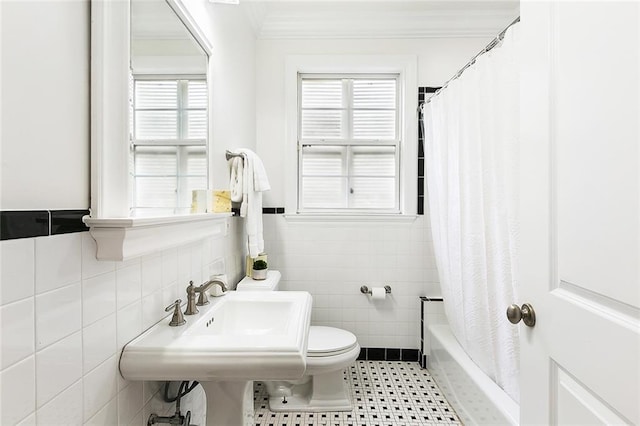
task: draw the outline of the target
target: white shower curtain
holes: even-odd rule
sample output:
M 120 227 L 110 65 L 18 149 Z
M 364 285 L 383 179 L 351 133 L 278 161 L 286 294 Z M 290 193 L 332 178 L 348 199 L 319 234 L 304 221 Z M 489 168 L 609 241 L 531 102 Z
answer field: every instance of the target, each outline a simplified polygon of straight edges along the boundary
M 515 268 L 517 221 L 517 173 L 519 113 L 518 23 L 508 30 L 501 44 L 478 58 L 475 63 L 426 105 L 424 116 L 426 176 L 435 254 L 446 312 L 452 331 L 475 363 L 484 371 L 518 403 L 519 399 L 518 375 L 519 371 L 518 327 L 509 323 L 505 314 L 507 306 L 518 301 L 515 294 L 516 280 Z

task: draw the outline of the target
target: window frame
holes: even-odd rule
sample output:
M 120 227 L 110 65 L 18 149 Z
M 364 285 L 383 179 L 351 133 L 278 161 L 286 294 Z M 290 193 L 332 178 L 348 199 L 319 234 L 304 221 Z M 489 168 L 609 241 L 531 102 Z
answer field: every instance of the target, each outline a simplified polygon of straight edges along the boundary
M 337 221 L 341 222 L 391 220 L 414 220 L 417 212 L 417 162 L 418 151 L 416 110 L 417 106 L 417 56 L 413 55 L 291 55 L 287 56 L 285 66 L 285 102 L 286 126 L 285 165 L 284 176 L 286 219 L 296 221 Z M 325 210 L 316 212 L 298 211 L 299 190 L 298 97 L 298 74 L 343 74 L 348 75 L 397 74 L 401 101 L 398 105 L 399 123 L 399 160 L 400 171 L 398 176 L 399 186 L 399 211 L 393 213 L 355 210 L 330 212 Z
M 301 214 L 310 213 L 345 214 L 400 214 L 400 206 L 401 147 L 402 142 L 401 131 L 401 102 L 403 97 L 401 92 L 400 77 L 399 73 L 298 73 L 298 98 L 297 102 L 298 116 L 297 120 L 298 182 L 298 198 L 296 211 Z M 303 189 L 302 180 L 303 148 L 307 146 L 344 146 L 347 150 L 344 167 L 344 176 L 348 182 L 353 177 L 349 169 L 351 154 L 351 147 L 358 146 L 369 146 L 373 147 L 386 146 L 395 148 L 394 203 L 393 208 L 360 208 L 350 207 L 349 192 L 346 193 L 347 206 L 343 208 L 303 207 Z M 348 96 L 343 111 L 347 112 L 345 125 L 347 134 L 340 138 L 332 138 L 326 139 L 302 137 L 302 80 L 343 80 L 343 84 L 348 81 L 342 92 Z M 395 101 L 396 99 L 394 139 L 356 139 L 353 135 L 353 126 L 352 113 L 354 109 L 353 104 L 353 81 L 358 80 L 392 80 L 396 82 Z

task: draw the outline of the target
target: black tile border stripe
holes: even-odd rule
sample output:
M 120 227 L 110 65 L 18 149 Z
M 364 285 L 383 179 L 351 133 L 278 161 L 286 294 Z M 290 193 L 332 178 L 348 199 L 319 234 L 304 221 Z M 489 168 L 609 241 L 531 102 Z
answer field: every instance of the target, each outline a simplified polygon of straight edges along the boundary
M 37 211 L 0 211 L 0 240 L 6 240 L 44 236 L 48 236 L 50 231 L 50 226 L 49 211 L 45 210 Z
M 89 230 L 82 220 L 83 217 L 90 214 L 88 210 L 50 210 L 50 234 L 55 235 L 87 231 Z
M 443 300 L 443 298 L 441 297 L 432 297 L 420 296 L 420 300 L 424 302 L 425 301 L 433 301 L 442 302 Z
M 423 127 L 420 122 L 424 120 L 421 112 L 418 116 L 418 195 L 418 204 L 417 215 L 424 215 L 425 211 L 424 201 L 425 203 L 425 173 L 424 150 L 423 146 L 424 142 Z M 420 104 L 425 102 L 426 94 L 433 94 L 442 87 L 432 87 L 424 86 L 422 87 L 418 87 L 418 100 Z
M 418 89 L 419 93 L 434 93 L 438 90 L 442 88 L 440 87 L 421 86 Z
M 264 214 L 284 214 L 285 212 L 285 208 L 283 207 L 263 207 L 262 212 Z
M 357 360 L 382 361 L 398 361 L 419 362 L 420 356 L 420 351 L 417 349 L 391 348 L 361 348 L 360 354 Z
M 284 207 L 263 207 L 262 210 L 262 214 L 284 214 Z M 232 207 L 231 209 L 231 213 L 235 216 L 240 216 L 240 207 Z
M 262 214 L 284 214 L 285 212 L 285 207 L 263 207 L 262 212 Z M 233 216 L 236 217 L 240 216 L 240 208 L 236 207 L 232 207 L 231 211 Z
M 89 228 L 82 222 L 82 217 L 89 214 L 89 210 L 5 210 L 0 212 L 0 241 L 63 234 L 88 231 Z

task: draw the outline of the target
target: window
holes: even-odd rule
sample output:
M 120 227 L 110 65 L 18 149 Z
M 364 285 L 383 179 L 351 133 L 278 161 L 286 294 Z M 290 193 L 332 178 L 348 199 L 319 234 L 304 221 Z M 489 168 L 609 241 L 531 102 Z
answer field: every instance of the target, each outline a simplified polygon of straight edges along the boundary
M 318 74 L 298 74 L 298 211 L 303 212 L 345 212 L 399 213 L 400 163 L 399 76 L 395 74 L 322 75 Z
M 189 213 L 191 204 L 191 190 L 207 188 L 207 155 L 206 150 L 207 128 L 207 90 L 205 77 L 189 78 L 191 79 L 154 76 L 150 78 L 134 77 L 134 92 L 132 110 L 132 163 L 130 167 L 133 181 L 132 206 L 134 216 L 150 216 Z

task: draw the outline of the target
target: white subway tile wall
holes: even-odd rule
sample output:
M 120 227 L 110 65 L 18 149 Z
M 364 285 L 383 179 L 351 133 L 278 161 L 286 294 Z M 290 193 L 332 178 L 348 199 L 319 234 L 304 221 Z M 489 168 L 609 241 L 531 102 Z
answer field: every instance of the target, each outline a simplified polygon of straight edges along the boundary
M 114 313 L 90 325 L 83 328 L 83 373 L 86 374 L 108 359 L 113 354 L 113 350 L 117 347 L 116 314 Z
M 65 424 L 70 425 L 74 425 L 83 424 L 83 380 L 78 380 L 38 410 L 37 415 L 40 422 L 36 422 L 35 417 L 32 424 L 45 423 L 61 425 Z
M 35 330 L 34 321 L 34 302 L 33 298 L 28 298 L 23 300 L 0 307 L 0 324 L 2 324 L 2 344 L 0 347 L 0 368 L 3 369 L 28 356 L 34 353 L 34 334 Z
M 55 424 L 128 425 L 143 425 L 151 412 L 162 415 L 173 414 L 174 404 L 164 403 L 158 394 L 160 383 L 124 381 L 119 375 L 117 367 L 120 351 L 126 343 L 166 316 L 164 308 L 179 297 L 184 299 L 185 289 L 189 280 L 199 283 L 212 274 L 226 273 L 232 285 L 243 277 L 243 223 L 235 218 L 229 218 L 230 230 L 226 237 L 207 239 L 123 262 L 96 261 L 96 245 L 88 232 L 5 241 L 0 242 L 1 273 L 0 290 L 0 425 L 51 425 Z M 204 424 L 204 395 L 198 388 L 182 400 L 183 411 L 192 410 L 192 423 Z
M 2 285 L 0 292 L 0 305 L 4 306 L 9 303 L 19 300 L 27 298 L 34 295 L 35 287 L 35 248 L 34 239 L 4 240 L 0 245 L 0 285 Z M 5 285 L 1 283 L 11 283 L 11 285 Z
M 82 378 L 82 339 L 81 334 L 79 331 L 41 350 L 36 352 L 36 396 L 37 408 L 41 407 L 48 402 L 65 389 L 76 381 Z
M 439 296 L 440 292 L 428 216 L 419 216 L 412 222 L 311 222 L 289 221 L 282 215 L 264 215 L 264 240 L 270 268 L 280 270 L 282 274 L 281 289 L 309 291 L 313 297 L 312 324 L 340 327 L 354 333 L 362 347 L 404 348 L 417 349 L 420 343 L 419 323 L 420 307 L 419 296 Z M 391 286 L 393 292 L 383 301 L 374 301 L 359 291 L 362 284 L 370 287 Z
M 35 370 L 35 357 L 32 355 L 27 358 L 14 364 L 0 372 L 0 385 L 2 410 L 1 414 L 0 423 L 10 425 L 15 424 L 35 411 L 36 397 Z
M 68 234 L 34 238 L 35 246 L 35 285 L 36 295 L 47 291 L 57 289 L 70 284 L 80 282 L 81 278 L 82 235 L 78 233 Z
M 82 310 L 81 287 L 80 282 L 74 284 L 50 291 L 39 294 L 35 296 L 35 312 L 38 314 L 35 316 L 36 350 L 40 350 L 81 329 Z M 11 321 L 15 321 L 12 317 Z
M 0 242 L 1 272 L 0 303 L 2 404 L 0 424 L 98 424 L 143 425 L 151 412 L 163 415 L 172 415 L 173 405 L 164 403 L 158 394 L 160 383 L 127 382 L 118 376 L 117 365 L 118 355 L 125 344 L 165 316 L 164 307 L 179 297 L 184 297 L 184 289 L 190 279 L 197 283 L 214 274 L 227 273 L 231 284 L 242 279 L 244 263 L 243 223 L 232 217 L 230 235 L 219 239 L 208 239 L 123 262 L 97 261 L 95 243 L 87 232 Z M 419 348 L 419 295 L 439 296 L 439 289 L 428 221 L 422 215 L 411 223 L 290 223 L 280 215 L 264 215 L 265 249 L 269 256 L 270 268 L 281 270 L 283 277 L 282 288 L 286 290 L 307 290 L 314 296 L 313 324 L 340 327 L 355 332 L 362 347 Z M 205 405 L 202 391 L 198 388 L 183 400 L 183 411 L 192 410 L 194 424 L 203 424 Z M 383 301 L 373 302 L 359 291 L 361 285 L 375 287 L 387 284 L 392 287 L 392 294 Z

